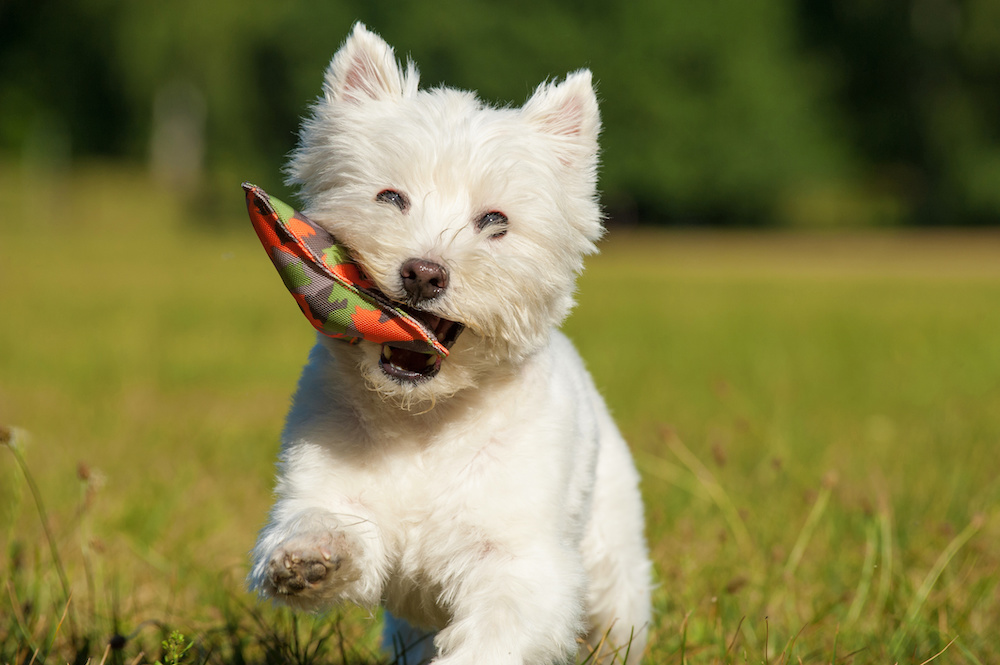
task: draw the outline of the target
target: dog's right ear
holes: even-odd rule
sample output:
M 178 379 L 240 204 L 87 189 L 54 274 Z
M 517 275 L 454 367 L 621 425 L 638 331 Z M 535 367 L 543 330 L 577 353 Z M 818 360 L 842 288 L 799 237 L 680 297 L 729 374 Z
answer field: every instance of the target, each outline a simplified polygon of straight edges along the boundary
M 358 21 L 354 26 L 351 34 L 332 59 L 325 76 L 324 92 L 328 102 L 347 102 L 359 104 L 369 100 L 386 100 L 397 99 L 415 94 L 418 81 L 418 74 L 413 63 L 408 61 L 406 72 L 397 64 L 392 47 Z
M 592 81 L 592 75 L 589 70 L 583 69 L 568 75 L 565 81 L 559 83 L 549 82 L 541 84 L 521 109 L 525 118 L 544 135 L 553 140 L 554 149 L 564 164 L 592 169 L 596 166 L 598 146 L 597 142 L 601 124 L 597 100 Z

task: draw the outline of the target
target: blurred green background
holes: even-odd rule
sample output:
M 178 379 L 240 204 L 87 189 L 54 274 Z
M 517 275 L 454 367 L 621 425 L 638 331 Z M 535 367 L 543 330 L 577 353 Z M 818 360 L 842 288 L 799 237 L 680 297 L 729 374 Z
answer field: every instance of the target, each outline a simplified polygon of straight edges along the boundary
M 1000 222 L 1000 3 L 995 0 L 771 0 L 758 4 L 742 0 L 598 2 L 594 0 L 470 1 L 358 0 L 275 2 L 256 0 L 175 0 L 167 4 L 116 0 L 0 0 L 0 158 L 34 169 L 58 169 L 96 158 L 122 159 L 186 190 L 201 210 L 233 205 L 231 184 L 249 178 L 281 195 L 279 166 L 294 143 L 298 119 L 319 92 L 324 67 L 355 20 L 362 20 L 419 65 L 425 86 L 443 83 L 478 90 L 487 101 L 520 104 L 538 82 L 584 66 L 594 70 L 605 121 L 602 185 L 607 208 L 615 222 L 684 225 L 779 225 L 801 227 L 892 225 L 982 225 Z

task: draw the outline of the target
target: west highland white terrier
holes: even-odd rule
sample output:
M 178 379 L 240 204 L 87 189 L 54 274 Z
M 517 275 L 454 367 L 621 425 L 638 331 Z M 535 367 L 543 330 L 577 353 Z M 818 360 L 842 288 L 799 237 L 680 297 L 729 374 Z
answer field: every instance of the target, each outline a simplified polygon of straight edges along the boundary
M 284 431 L 275 505 L 252 553 L 251 587 L 263 596 L 300 609 L 321 610 L 342 601 L 386 609 L 385 646 L 406 653 L 398 662 L 466 665 L 571 663 L 601 643 L 605 661 L 638 663 L 646 644 L 651 612 L 651 578 L 637 474 L 629 452 L 573 345 L 557 329 L 572 307 L 575 279 L 603 230 L 596 190 L 599 114 L 589 70 L 576 71 L 559 83 L 542 83 L 521 108 L 491 108 L 469 92 L 446 88 L 419 90 L 415 65 L 400 66 L 388 44 L 359 23 L 329 64 L 322 94 L 305 121 L 287 169 L 288 181 L 298 186 L 304 214 L 340 241 L 377 289 L 415 315 L 451 349 L 447 358 L 369 341 L 352 344 L 320 335 L 300 381 Z

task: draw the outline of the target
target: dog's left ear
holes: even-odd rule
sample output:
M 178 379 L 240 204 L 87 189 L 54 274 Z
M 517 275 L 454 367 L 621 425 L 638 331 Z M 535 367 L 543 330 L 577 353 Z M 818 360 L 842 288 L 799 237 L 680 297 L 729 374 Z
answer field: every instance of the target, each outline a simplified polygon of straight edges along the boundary
M 596 96 L 592 83 L 592 76 L 589 70 L 584 69 L 571 74 L 561 83 L 542 83 L 521 109 L 525 118 L 541 132 L 556 140 L 556 149 L 563 163 L 583 165 L 596 160 L 598 135 L 600 131 L 600 118 Z
M 330 102 L 342 101 L 360 103 L 369 100 L 396 99 L 415 93 L 418 82 L 418 75 L 415 66 L 410 61 L 405 72 L 397 63 L 393 49 L 383 39 L 359 22 L 355 24 L 351 34 L 332 59 L 325 75 L 324 93 Z

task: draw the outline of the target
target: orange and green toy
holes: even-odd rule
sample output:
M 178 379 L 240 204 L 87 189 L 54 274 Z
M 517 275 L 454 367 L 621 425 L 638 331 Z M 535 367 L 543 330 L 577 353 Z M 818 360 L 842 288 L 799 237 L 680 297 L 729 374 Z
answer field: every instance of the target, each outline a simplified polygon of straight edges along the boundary
M 333 236 L 301 214 L 255 185 L 243 183 L 249 215 L 255 231 L 288 289 L 311 324 L 320 332 L 327 336 L 352 342 L 363 340 L 424 353 L 448 356 L 448 350 L 435 336 L 429 327 L 382 294 L 363 273 L 345 248 L 337 243 Z

